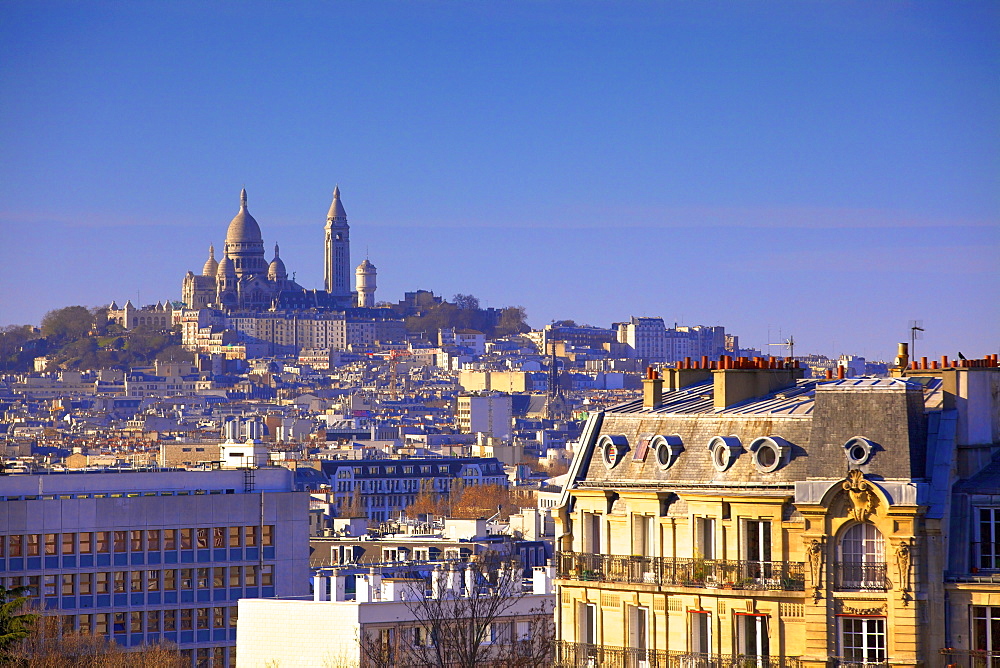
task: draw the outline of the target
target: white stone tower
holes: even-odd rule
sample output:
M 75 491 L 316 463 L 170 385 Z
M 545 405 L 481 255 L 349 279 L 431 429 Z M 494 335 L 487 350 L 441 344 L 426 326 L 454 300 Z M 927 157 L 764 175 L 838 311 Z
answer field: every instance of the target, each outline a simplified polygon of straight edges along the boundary
M 376 278 L 376 267 L 366 258 L 356 269 L 356 280 L 357 306 L 365 308 L 372 308 L 375 304 Z
M 325 280 L 325 290 L 333 296 L 344 297 L 351 297 L 350 272 L 350 253 L 349 230 L 346 212 L 340 200 L 339 185 L 333 191 L 333 200 L 329 210 L 325 227 L 325 256 L 324 260 Z

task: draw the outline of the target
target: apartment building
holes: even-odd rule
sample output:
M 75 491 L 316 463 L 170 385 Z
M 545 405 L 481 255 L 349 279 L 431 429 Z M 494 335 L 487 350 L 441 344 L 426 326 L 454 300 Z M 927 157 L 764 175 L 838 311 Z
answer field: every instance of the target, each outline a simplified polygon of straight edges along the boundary
M 499 392 L 483 391 L 484 392 L 466 393 L 460 394 L 457 399 L 456 419 L 456 425 L 461 433 L 482 433 L 502 439 L 510 439 L 512 432 L 513 403 L 511 395 Z
M 244 597 L 294 596 L 308 594 L 308 495 L 292 491 L 292 472 L 278 468 L 243 471 L 94 473 L 17 475 L 0 478 L 0 577 L 6 587 L 26 586 L 43 614 L 59 616 L 63 628 L 108 637 L 127 649 L 166 640 L 176 645 L 197 666 L 235 666 L 237 601 Z
M 415 458 L 347 460 L 324 460 L 321 465 L 323 474 L 329 481 L 333 503 L 339 511 L 347 508 L 356 500 L 361 504 L 360 509 L 369 519 L 381 522 L 391 519 L 413 502 L 421 491 L 426 490 L 446 496 L 457 482 L 467 486 L 485 484 L 508 486 L 508 479 L 501 464 L 496 458 L 466 458 Z M 358 512 L 357 508 L 351 507 L 352 512 Z
M 696 363 L 645 379 L 644 397 L 590 416 L 555 517 L 558 665 L 699 666 L 738 665 L 771 666 L 985 665 L 986 657 L 999 657 L 1000 597 L 1000 460 L 992 461 L 1000 446 L 1000 373 L 995 356 L 982 360 L 911 365 L 902 349 L 894 378 L 809 380 L 795 367 L 777 360 L 723 359 L 706 369 Z

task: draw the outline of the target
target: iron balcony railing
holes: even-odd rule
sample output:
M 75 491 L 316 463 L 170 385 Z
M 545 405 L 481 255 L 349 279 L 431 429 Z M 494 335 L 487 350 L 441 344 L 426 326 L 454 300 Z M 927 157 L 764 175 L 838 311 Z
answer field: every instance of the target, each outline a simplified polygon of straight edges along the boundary
M 803 591 L 805 583 L 803 562 L 703 559 L 609 555 L 573 552 L 556 552 L 557 578 L 619 583 L 763 590 Z
M 834 585 L 837 590 L 870 591 L 886 591 L 892 587 L 887 577 L 887 565 L 883 563 L 834 562 Z
M 972 650 L 959 650 L 952 648 L 946 648 L 939 651 L 944 657 L 944 664 L 950 668 L 1000 668 L 1000 651 Z
M 839 657 L 831 657 L 827 662 L 829 668 L 888 668 L 889 664 L 885 659 L 879 660 L 874 659 L 868 660 L 859 658 Z
M 708 654 L 646 649 L 557 641 L 555 645 L 555 665 L 561 668 L 613 667 L 618 668 L 801 668 L 802 664 L 798 658 L 776 657 L 741 654 Z

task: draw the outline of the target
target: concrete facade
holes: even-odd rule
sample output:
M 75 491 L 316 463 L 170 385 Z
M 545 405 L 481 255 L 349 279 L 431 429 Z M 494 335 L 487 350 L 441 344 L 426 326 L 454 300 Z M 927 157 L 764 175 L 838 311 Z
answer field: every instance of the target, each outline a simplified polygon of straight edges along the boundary
M 105 636 L 128 648 L 164 641 L 174 643 L 197 665 L 233 665 L 236 640 L 236 608 L 239 598 L 301 595 L 308 592 L 308 496 L 292 491 L 292 473 L 284 469 L 263 469 L 255 471 L 88 473 L 7 476 L 0 480 L 0 574 L 6 587 L 26 586 L 44 614 L 59 615 L 64 628 Z

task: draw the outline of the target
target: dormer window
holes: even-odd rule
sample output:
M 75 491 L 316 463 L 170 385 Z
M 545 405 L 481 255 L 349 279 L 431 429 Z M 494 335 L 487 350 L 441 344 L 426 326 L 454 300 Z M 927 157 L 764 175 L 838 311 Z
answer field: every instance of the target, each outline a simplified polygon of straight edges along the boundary
M 710 452 L 713 466 L 720 472 L 726 471 L 732 464 L 738 456 L 739 452 L 742 448 L 739 438 L 732 436 L 716 436 L 708 443 L 708 449 Z
M 628 441 L 624 435 L 603 435 L 598 442 L 598 448 L 600 452 L 602 460 L 608 469 L 614 468 L 622 459 L 629 448 Z
M 874 443 L 866 438 L 860 437 L 853 437 L 843 445 L 850 465 L 857 466 L 861 466 L 868 463 L 874 449 Z
M 657 435 L 652 439 L 650 444 L 651 448 L 655 454 L 657 464 L 661 469 L 666 470 L 670 468 L 676 461 L 680 453 L 684 450 L 681 438 L 677 435 Z
M 790 456 L 790 443 L 779 437 L 763 437 L 755 439 L 748 448 L 753 454 L 754 465 L 761 473 L 769 473 L 774 471 L 786 464 Z

